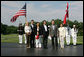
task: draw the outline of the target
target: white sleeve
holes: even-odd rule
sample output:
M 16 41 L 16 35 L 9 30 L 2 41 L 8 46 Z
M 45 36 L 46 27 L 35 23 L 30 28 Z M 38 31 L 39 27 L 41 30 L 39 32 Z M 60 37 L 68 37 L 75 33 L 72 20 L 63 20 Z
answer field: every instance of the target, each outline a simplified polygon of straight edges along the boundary
M 71 34 L 71 27 L 70 29 L 70 36 Z
M 73 32 L 72 30 L 74 29 L 71 29 L 71 36 Z
M 64 38 L 66 34 L 66 29 L 64 27 Z
M 24 33 L 25 31 L 25 26 L 24 28 Z
M 59 27 L 58 30 L 59 32 Z
M 26 25 L 24 29 L 25 33 L 27 33 Z
M 78 28 L 77 31 L 76 33 L 78 33 Z
M 29 31 L 32 32 L 31 26 Z

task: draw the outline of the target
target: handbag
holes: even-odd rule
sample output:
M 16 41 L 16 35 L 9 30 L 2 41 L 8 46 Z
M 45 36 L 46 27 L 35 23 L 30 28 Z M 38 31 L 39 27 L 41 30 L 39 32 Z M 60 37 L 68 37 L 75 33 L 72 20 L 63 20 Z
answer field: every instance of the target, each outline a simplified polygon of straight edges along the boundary
M 48 36 L 48 39 L 51 40 L 51 36 Z
M 35 39 L 39 39 L 39 35 L 37 35 L 36 34 Z

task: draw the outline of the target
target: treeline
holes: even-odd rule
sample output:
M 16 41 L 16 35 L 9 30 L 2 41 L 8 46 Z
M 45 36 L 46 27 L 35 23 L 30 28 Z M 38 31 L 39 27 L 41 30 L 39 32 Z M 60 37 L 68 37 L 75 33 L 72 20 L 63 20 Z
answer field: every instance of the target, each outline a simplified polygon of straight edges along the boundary
M 11 33 L 15 34 L 19 32 L 17 32 L 18 27 L 13 26 L 9 26 L 1 23 L 1 34 L 13 34 Z M 77 20 L 73 21 L 67 20 L 67 22 L 68 22 L 70 27 L 72 28 L 74 23 L 78 29 L 78 34 L 79 36 L 83 36 L 83 22 L 78 22 Z M 55 20 L 55 24 L 59 27 L 60 24 L 64 22 L 63 21 L 59 19 L 53 19 Z M 52 25 L 50 24 L 52 23 L 47 21 L 47 25 Z M 44 21 L 40 22 L 40 25 L 42 25 L 42 22 Z M 64 26 L 66 26 L 65 24 Z M 29 21 L 29 23 L 30 23 L 30 22 Z M 36 25 L 36 22 L 35 23 Z
M 17 31 L 18 27 L 13 26 L 9 26 L 1 23 L 1 34 L 6 34 L 17 33 Z

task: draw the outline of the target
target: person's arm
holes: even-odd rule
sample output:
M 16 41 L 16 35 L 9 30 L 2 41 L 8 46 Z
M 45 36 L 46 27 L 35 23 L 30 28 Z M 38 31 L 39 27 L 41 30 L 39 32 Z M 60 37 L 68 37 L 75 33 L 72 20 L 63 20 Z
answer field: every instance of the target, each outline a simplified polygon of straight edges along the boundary
M 58 36 L 58 28 L 56 24 L 56 36 Z
M 32 31 L 31 26 L 30 28 L 30 34 Z
M 71 28 L 71 37 L 73 33 L 72 29 Z
M 43 38 L 43 26 L 41 26 L 41 34 Z
M 60 36 L 59 27 L 58 29 L 58 38 Z
M 49 36 L 49 28 L 47 24 L 47 30 Z
M 40 28 L 40 32 L 39 35 L 40 33 L 43 38 L 43 25 L 41 26 L 40 26 L 39 30 Z
M 35 31 L 37 30 L 35 30 L 36 26 L 34 26 L 33 30 L 34 30 L 33 34 L 34 33 L 35 36 Z
M 70 29 L 70 36 L 71 34 L 71 27 Z
M 51 35 L 51 27 L 50 25 L 49 32 L 50 37 Z
M 24 27 L 24 33 L 25 31 L 25 25 Z
M 57 26 L 57 37 L 59 37 L 59 33 L 58 28 Z
M 27 30 L 26 28 L 26 32 L 28 35 L 32 35 L 31 34 L 32 31 L 30 25 Z
M 78 33 L 78 28 L 77 31 L 76 33 Z
M 64 29 L 64 38 L 66 34 L 66 32 L 65 27 Z
M 27 32 L 26 26 L 25 25 L 24 30 L 26 34 Z
M 22 33 L 24 29 L 23 30 L 23 26 L 22 27 L 22 31 L 21 29 Z

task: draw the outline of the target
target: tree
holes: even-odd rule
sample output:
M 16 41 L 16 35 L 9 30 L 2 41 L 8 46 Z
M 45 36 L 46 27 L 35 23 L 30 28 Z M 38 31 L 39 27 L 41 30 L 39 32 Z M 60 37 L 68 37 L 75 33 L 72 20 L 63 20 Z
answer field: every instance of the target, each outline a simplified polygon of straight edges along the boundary
M 18 27 L 13 26 L 9 26 L 1 23 L 1 33 L 4 34 L 17 33 L 17 31 Z M 76 25 L 78 30 L 78 34 L 79 36 L 83 36 L 83 22 L 79 22 L 76 20 L 74 21 L 69 20 L 65 21 L 68 22 L 70 27 L 72 28 L 74 24 Z M 58 27 L 59 29 L 60 24 L 64 22 L 60 19 L 54 19 L 55 21 L 55 25 L 59 26 Z M 51 25 L 51 20 L 50 22 L 48 22 L 50 21 L 47 21 L 47 25 Z M 42 25 L 43 21 L 42 22 L 41 20 L 40 25 Z M 22 25 L 25 26 L 25 25 L 26 24 Z M 37 23 L 36 21 L 35 24 Z M 65 26 L 67 26 L 66 24 Z M 29 23 L 30 25 L 30 22 Z

